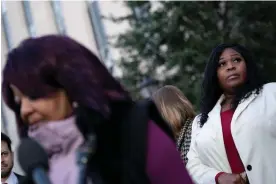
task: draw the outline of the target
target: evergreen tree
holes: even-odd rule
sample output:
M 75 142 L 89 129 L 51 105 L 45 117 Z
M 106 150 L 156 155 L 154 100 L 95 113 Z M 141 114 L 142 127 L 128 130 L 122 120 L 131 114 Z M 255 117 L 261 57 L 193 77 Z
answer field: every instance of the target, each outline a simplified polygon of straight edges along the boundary
M 164 1 L 160 2 L 140 1 L 125 2 L 131 11 L 130 15 L 113 21 L 128 21 L 131 26 L 130 30 L 119 36 L 117 46 L 125 51 L 120 61 L 123 71 L 123 76 L 122 81 L 129 89 L 134 90 L 142 80 L 144 76 L 148 76 L 162 80 L 162 84 L 169 84 L 178 86 L 197 108 L 199 101 L 202 78 L 206 62 L 211 51 L 215 46 L 221 43 L 237 42 L 244 45 L 254 52 L 256 56 L 256 60 L 270 79 L 275 81 L 276 77 L 276 54 L 274 46 L 276 42 L 276 2 L 225 2 L 227 1 L 201 2 L 197 1 L 191 2 Z

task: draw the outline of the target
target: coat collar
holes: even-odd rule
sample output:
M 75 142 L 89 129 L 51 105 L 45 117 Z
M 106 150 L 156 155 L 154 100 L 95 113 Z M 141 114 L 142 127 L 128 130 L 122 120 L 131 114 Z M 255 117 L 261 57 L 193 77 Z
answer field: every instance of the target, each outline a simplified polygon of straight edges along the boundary
M 237 108 L 236 109 L 232 119 L 232 122 L 235 122 L 236 120 L 240 115 L 246 108 L 257 96 L 255 93 L 253 93 L 246 99 L 241 101 Z M 225 97 L 225 96 L 223 93 L 212 110 L 211 112 L 210 110 L 209 116 L 216 114 L 220 114 L 221 110 L 221 104 Z
M 221 96 L 212 110 L 208 115 L 209 115 L 209 117 L 207 121 L 211 123 L 208 124 L 209 128 L 206 129 L 212 129 L 212 135 L 211 135 L 216 142 L 216 150 L 221 154 L 219 154 L 221 158 L 223 158 L 220 163 L 221 167 L 225 169 L 225 171 L 231 172 L 231 168 L 227 159 L 227 154 L 225 150 L 222 128 L 221 119 L 221 104 L 225 97 L 226 96 L 222 95 Z M 236 109 L 233 116 L 231 126 L 232 133 L 236 131 L 233 129 L 233 125 L 234 127 L 236 122 L 237 124 L 237 119 L 246 108 L 256 97 L 256 95 L 252 94 L 246 99 L 241 102 Z

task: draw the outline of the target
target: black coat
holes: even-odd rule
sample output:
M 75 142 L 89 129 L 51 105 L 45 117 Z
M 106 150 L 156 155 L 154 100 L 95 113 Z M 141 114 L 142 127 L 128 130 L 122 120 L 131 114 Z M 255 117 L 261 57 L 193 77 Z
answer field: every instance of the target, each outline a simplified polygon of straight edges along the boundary
M 174 137 L 172 131 L 166 122 L 161 117 L 157 109 L 151 100 L 144 100 L 138 103 L 128 102 L 114 102 L 110 104 L 112 111 L 109 121 L 103 121 L 98 117 L 98 113 L 94 112 L 89 109 L 84 108 L 80 106 L 76 111 L 77 117 L 77 121 L 82 122 L 88 122 L 87 124 L 77 125 L 84 136 L 92 130 L 97 136 L 97 151 L 93 155 L 87 164 L 87 176 L 92 178 L 94 184 L 148 184 L 150 183 L 146 173 L 146 157 L 147 135 L 147 123 L 152 120 L 174 141 Z M 33 184 L 32 179 L 28 175 L 21 184 Z
M 13 174 L 15 174 L 17 178 L 19 183 L 20 183 L 24 180 L 24 176 L 20 175 L 16 173 Z

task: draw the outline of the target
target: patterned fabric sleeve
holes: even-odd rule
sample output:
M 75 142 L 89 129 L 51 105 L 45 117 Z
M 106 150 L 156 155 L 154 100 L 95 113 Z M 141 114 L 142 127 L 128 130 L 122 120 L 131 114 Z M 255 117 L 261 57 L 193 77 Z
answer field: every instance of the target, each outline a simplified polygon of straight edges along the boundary
M 177 139 L 177 148 L 179 152 L 180 150 L 181 157 L 186 165 L 187 161 L 188 162 L 187 154 L 189 150 L 191 141 L 192 126 L 192 122 L 191 120 L 187 120 L 184 125 Z

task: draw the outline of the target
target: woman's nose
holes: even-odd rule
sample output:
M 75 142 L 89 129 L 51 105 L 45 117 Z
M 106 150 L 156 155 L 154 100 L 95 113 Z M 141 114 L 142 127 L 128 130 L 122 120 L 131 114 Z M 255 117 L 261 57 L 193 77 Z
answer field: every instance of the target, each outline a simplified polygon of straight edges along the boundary
M 227 65 L 227 69 L 228 71 L 231 70 L 235 69 L 235 67 L 233 63 L 232 62 L 228 62 Z
M 33 112 L 33 108 L 29 99 L 27 98 L 22 98 L 21 101 L 21 107 L 20 111 L 22 119 L 26 119 L 27 116 Z

